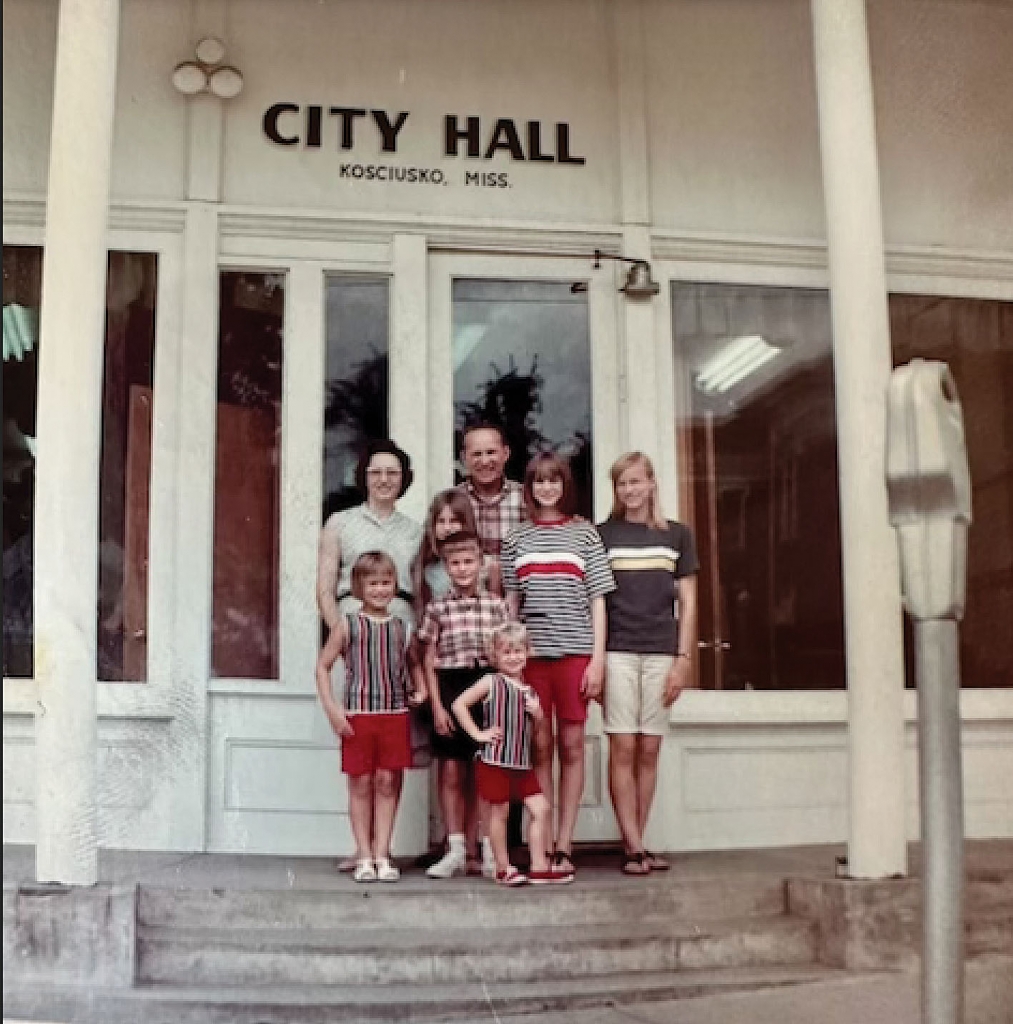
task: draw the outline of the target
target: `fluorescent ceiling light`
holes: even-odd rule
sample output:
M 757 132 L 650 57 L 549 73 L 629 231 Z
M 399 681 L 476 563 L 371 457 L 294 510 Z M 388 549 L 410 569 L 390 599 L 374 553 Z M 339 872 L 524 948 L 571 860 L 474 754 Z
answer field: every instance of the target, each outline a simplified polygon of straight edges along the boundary
M 780 349 L 770 344 L 760 335 L 747 335 L 730 340 L 698 370 L 695 379 L 697 388 L 706 394 L 725 393 L 778 355 Z

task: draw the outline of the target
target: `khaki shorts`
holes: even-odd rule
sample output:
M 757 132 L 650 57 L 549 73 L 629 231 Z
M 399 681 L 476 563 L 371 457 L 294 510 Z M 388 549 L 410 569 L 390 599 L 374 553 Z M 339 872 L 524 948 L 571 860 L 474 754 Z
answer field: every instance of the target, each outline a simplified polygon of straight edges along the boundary
M 605 733 L 654 735 L 663 736 L 668 732 L 669 709 L 663 705 L 664 683 L 674 661 L 674 656 L 653 654 L 649 655 L 619 652 L 607 652 L 607 670 L 604 694 L 604 729 Z

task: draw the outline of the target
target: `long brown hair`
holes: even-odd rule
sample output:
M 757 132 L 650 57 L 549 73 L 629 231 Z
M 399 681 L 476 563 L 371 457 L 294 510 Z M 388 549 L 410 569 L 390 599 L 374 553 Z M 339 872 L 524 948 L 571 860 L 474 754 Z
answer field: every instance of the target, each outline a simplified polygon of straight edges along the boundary
M 618 483 L 622 475 L 629 469 L 639 465 L 643 469 L 653 488 L 648 501 L 648 510 L 647 525 L 651 528 L 661 530 L 666 528 L 668 524 L 661 507 L 653 462 L 644 452 L 634 451 L 620 456 L 612 465 L 610 472 L 613 489 L 613 503 L 610 516 L 613 520 L 623 521 L 627 518 L 625 506 L 618 496 Z
M 434 529 L 435 523 L 444 509 L 449 508 L 467 533 L 478 534 L 474 510 L 468 495 L 457 487 L 439 492 L 432 500 L 427 515 L 420 547 L 412 566 L 411 575 L 417 613 L 419 617 L 432 596 L 424 574 L 427 566 L 440 560 Z

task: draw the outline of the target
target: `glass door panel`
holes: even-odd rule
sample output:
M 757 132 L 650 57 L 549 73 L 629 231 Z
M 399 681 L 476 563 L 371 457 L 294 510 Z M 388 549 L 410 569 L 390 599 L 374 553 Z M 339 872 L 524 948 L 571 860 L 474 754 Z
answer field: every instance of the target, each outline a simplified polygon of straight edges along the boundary
M 212 617 L 212 676 L 219 678 L 274 679 L 278 678 L 281 405 L 282 395 L 282 328 L 284 304 L 284 277 L 276 273 L 230 272 L 221 273 Z
M 551 446 L 571 460 L 580 514 L 592 518 L 592 445 L 591 364 L 587 291 L 566 281 L 520 281 L 458 278 L 453 281 L 453 392 L 455 419 L 455 452 L 460 450 L 462 429 L 470 422 L 491 422 L 503 427 L 511 453 L 506 475 L 521 481 L 528 460 L 538 451 Z
M 690 502 L 700 553 L 700 667 L 702 687 L 718 689 L 824 689 L 844 686 L 844 641 L 834 399 L 829 306 L 826 292 L 802 289 L 674 283 L 672 296 L 676 353 L 689 388 L 680 425 L 682 451 L 688 451 Z
M 364 498 L 355 484 L 355 472 L 359 456 L 367 441 L 389 437 L 388 384 L 389 360 L 389 280 L 385 277 L 333 276 L 326 281 L 326 364 L 324 406 L 324 521 L 334 512 L 359 504 Z

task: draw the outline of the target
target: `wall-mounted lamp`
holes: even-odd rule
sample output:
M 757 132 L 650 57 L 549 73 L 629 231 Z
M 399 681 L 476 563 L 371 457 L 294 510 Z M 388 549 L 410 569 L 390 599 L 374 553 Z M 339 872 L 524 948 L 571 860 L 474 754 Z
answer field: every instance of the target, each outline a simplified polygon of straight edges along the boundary
M 645 260 L 604 253 L 596 249 L 594 253 L 595 261 L 594 265 L 596 269 L 600 267 L 602 259 L 610 259 L 630 264 L 625 283 L 619 290 L 631 299 L 650 298 L 659 293 L 660 285 L 653 279 L 649 262 Z
M 222 64 L 225 54 L 224 44 L 218 38 L 206 37 L 198 42 L 194 60 L 181 63 L 173 70 L 172 83 L 180 93 L 190 96 L 206 92 L 223 99 L 231 99 L 239 95 L 244 84 L 242 73 L 233 66 Z
M 650 264 L 646 261 L 640 260 L 635 262 L 630 266 L 625 283 L 619 290 L 629 298 L 650 298 L 659 293 L 660 285 L 652 278 Z

